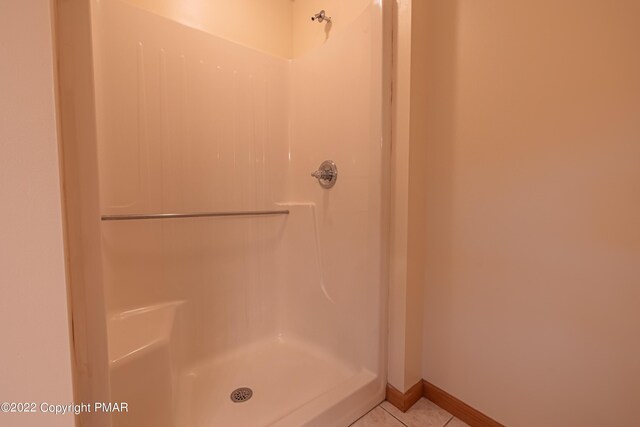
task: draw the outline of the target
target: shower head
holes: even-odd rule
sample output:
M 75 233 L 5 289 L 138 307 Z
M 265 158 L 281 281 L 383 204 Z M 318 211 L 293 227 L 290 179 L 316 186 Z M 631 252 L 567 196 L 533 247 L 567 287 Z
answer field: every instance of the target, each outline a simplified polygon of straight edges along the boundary
M 331 17 L 326 16 L 325 10 L 321 10 L 320 12 L 311 17 L 311 20 L 314 21 L 321 23 L 324 21 L 331 22 Z

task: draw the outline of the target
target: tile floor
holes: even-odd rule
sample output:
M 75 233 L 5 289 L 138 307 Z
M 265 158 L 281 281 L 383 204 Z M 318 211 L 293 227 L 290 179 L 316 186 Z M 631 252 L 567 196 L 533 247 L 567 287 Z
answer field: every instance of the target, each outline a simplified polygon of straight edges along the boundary
M 375 408 L 354 423 L 351 427 L 459 427 L 469 427 L 469 426 L 425 398 L 422 398 L 405 413 L 403 413 L 388 402 L 383 402 Z

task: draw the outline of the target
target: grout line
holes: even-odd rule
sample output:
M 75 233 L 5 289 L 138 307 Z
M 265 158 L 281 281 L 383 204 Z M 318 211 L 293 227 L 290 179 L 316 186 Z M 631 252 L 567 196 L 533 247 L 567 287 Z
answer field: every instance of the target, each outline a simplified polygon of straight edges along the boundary
M 394 418 L 403 425 L 403 426 L 408 427 L 405 423 L 394 415 L 394 414 L 387 410 L 380 404 L 378 406 Z
M 351 424 L 348 426 L 350 427 L 352 426 L 365 417 L 371 413 L 371 412 L 376 409 L 374 407 L 373 409 L 369 411 L 356 420 Z
M 450 424 L 450 423 L 455 417 L 452 415 L 450 419 L 445 423 L 443 427 L 445 427 Z

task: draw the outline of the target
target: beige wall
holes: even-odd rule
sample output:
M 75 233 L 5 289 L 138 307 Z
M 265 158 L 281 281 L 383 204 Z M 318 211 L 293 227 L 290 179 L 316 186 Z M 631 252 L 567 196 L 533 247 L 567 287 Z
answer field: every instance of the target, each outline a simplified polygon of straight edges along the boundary
M 423 27 L 414 21 L 422 7 L 422 3 L 409 0 L 393 2 L 394 37 L 393 73 L 392 132 L 393 146 L 391 156 L 392 169 L 390 214 L 389 309 L 388 383 L 403 393 L 421 380 L 422 315 L 423 285 L 420 272 L 424 250 L 424 233 L 419 233 L 424 227 L 424 193 L 421 189 L 421 178 L 424 168 L 420 163 L 422 147 L 420 143 L 424 138 L 418 127 L 420 117 L 416 117 L 421 107 L 419 101 L 425 99 L 417 96 L 415 89 L 420 82 L 420 64 L 424 63 L 423 56 L 413 54 L 421 39 L 417 35 Z
M 297 57 L 325 43 L 330 37 L 334 37 L 352 24 L 372 2 L 372 0 L 238 0 L 231 1 L 224 0 L 123 0 L 176 21 L 230 40 L 279 56 L 287 58 Z M 309 18 L 323 9 L 327 11 L 327 16 L 333 17 L 332 23 L 313 23 Z
M 426 229 L 426 283 L 424 305 L 423 377 L 508 426 L 640 426 L 637 404 L 640 392 L 640 198 L 640 2 L 628 0 L 614 2 L 574 0 L 514 1 L 510 0 L 476 1 L 429 0 L 424 14 L 426 71 L 428 110 L 423 118 L 427 128 L 424 190 L 427 196 Z
M 73 399 L 65 275 L 57 140 L 56 135 L 50 4 L 45 1 L 26 0 L 18 2 L 0 1 L 0 142 L 0 291 L 0 333 L 2 337 L 2 350 L 0 354 L 0 395 L 3 401 L 30 402 L 71 403 Z M 39 414 L 0 414 L 2 425 L 23 426 L 74 426 L 74 417 Z
M 322 44 L 342 31 L 349 28 L 352 23 L 361 15 L 368 6 L 372 4 L 372 0 L 291 0 L 293 7 L 293 56 L 297 57 Z M 311 21 L 311 17 L 321 10 L 325 10 L 327 16 L 332 18 L 331 23 L 317 23 Z
M 181 23 L 209 32 L 213 34 L 272 54 L 284 57 L 291 57 L 292 51 L 292 0 L 213 0 L 124 0 Z

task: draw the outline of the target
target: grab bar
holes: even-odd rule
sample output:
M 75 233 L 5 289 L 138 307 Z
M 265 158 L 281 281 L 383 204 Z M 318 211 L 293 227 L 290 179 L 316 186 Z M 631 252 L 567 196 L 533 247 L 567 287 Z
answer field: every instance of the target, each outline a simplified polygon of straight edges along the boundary
M 143 214 L 121 215 L 101 215 L 101 221 L 112 221 L 135 220 L 158 219 L 192 218 L 211 217 L 247 216 L 283 215 L 287 215 L 291 212 L 288 210 L 267 210 L 265 211 L 240 211 L 218 212 L 190 213 L 178 213 L 156 214 Z

